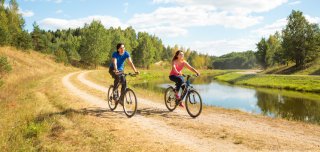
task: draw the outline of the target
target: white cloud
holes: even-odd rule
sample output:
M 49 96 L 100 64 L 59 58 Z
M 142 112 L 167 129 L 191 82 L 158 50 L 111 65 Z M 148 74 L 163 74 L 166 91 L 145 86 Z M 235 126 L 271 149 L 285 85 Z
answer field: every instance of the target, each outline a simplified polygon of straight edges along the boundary
M 211 55 L 221 56 L 221 55 L 235 51 L 239 52 L 240 51 L 246 51 L 250 49 L 254 49 L 255 47 L 256 39 L 250 38 L 243 38 L 239 39 L 226 39 L 222 40 L 206 41 L 197 41 L 195 42 L 189 47 L 198 51 L 201 51 L 201 53 L 207 53 Z
M 45 1 L 48 2 L 61 3 L 64 1 L 62 0 L 23 0 L 26 2 L 37 2 L 35 1 L 41 2 Z
M 125 2 L 127 3 L 122 4 L 124 5 L 124 13 L 127 13 L 128 9 L 129 3 Z
M 51 18 L 46 18 L 40 21 L 39 20 L 39 24 L 42 28 L 47 29 L 55 30 L 56 29 L 63 29 L 74 28 L 83 27 L 86 23 L 88 24 L 92 22 L 94 20 L 99 20 L 106 28 L 113 27 L 119 27 L 125 28 L 126 26 L 126 25 L 121 23 L 119 19 L 114 17 L 108 16 L 88 16 L 90 17 L 75 19 L 69 20 L 65 19 Z
M 259 28 L 255 30 L 251 31 L 251 33 L 255 34 L 260 37 L 267 37 L 272 34 L 273 34 L 277 31 L 279 31 L 279 32 L 284 28 L 287 23 L 287 22 L 286 18 L 281 18 L 283 19 L 280 19 L 269 25 L 267 25 L 261 28 Z
M 296 5 L 301 3 L 301 1 L 293 1 L 295 2 L 290 2 L 289 5 Z
M 306 19 L 311 23 L 313 23 L 320 24 L 320 17 L 313 17 L 309 15 L 305 15 Z
M 64 1 L 62 0 L 47 0 L 48 2 L 61 3 Z
M 63 13 L 63 10 L 60 9 L 55 11 L 56 14 L 59 14 Z
M 285 28 L 285 27 L 287 23 L 287 19 L 286 18 L 282 18 L 282 19 L 277 20 L 273 23 L 265 26 L 261 28 L 254 30 L 250 32 L 256 35 L 256 36 L 263 37 L 267 37 L 272 34 L 273 34 L 277 31 L 281 32 L 282 29 Z M 315 23 L 320 24 L 320 18 L 318 17 L 313 17 L 309 15 L 305 15 L 305 18 L 311 23 Z
M 171 37 L 184 36 L 189 32 L 186 29 L 177 27 L 175 26 L 170 27 L 168 26 L 157 26 L 159 27 L 155 27 L 143 29 L 138 29 L 138 31 L 142 31 L 147 32 L 150 34 L 155 34 L 156 36 L 165 37 Z
M 230 12 L 238 13 L 242 13 L 246 14 L 254 12 L 258 13 L 262 12 L 266 12 L 271 10 L 285 3 L 289 0 L 267 0 L 269 1 L 263 0 L 213 0 L 153 0 L 153 3 L 159 4 L 160 3 L 174 3 L 180 5 L 210 5 L 218 8 L 219 9 Z
M 211 26 L 218 25 L 223 26 L 229 28 L 243 29 L 260 23 L 263 17 L 256 17 L 248 15 L 234 15 L 229 13 L 225 11 L 216 11 L 216 7 L 205 5 L 198 5 L 194 6 L 189 6 L 165 7 L 167 8 L 161 7 L 150 13 L 146 13 L 136 14 L 126 23 L 132 26 L 137 29 L 143 29 L 147 31 L 154 31 L 157 29 L 161 30 L 154 33 L 161 33 L 164 28 L 168 29 L 174 27 L 181 29 L 176 32 L 173 30 L 171 30 L 172 33 L 167 33 L 168 35 L 175 36 L 181 36 L 180 34 L 185 35 L 188 27 L 203 26 Z M 156 28 L 160 26 L 162 28 Z
M 19 12 L 21 13 L 23 17 L 30 17 L 34 16 L 34 12 L 30 10 L 25 10 L 25 11 L 20 8 Z

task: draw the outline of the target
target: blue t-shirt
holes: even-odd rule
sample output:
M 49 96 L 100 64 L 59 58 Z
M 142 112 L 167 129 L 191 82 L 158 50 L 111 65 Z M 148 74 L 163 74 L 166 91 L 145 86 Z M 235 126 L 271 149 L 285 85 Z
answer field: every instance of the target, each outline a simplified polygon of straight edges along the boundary
M 119 71 L 123 71 L 124 69 L 124 63 L 126 59 L 130 57 L 130 55 L 126 50 L 123 55 L 121 55 L 117 52 L 115 52 L 112 54 L 112 58 L 116 58 L 117 62 L 117 68 Z M 114 67 L 113 62 L 112 64 L 111 62 L 110 67 Z

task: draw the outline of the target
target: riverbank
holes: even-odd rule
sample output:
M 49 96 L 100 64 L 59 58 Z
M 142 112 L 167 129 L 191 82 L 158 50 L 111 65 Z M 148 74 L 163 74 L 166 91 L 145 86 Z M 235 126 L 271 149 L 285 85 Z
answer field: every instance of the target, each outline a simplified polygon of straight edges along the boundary
M 213 77 L 218 81 L 222 81 L 237 85 L 242 85 L 258 87 L 271 88 L 282 89 L 298 91 L 305 92 L 319 93 L 320 91 L 320 76 L 297 75 L 278 75 L 256 74 L 244 74 L 233 72 L 229 72 L 231 73 L 227 73 Z

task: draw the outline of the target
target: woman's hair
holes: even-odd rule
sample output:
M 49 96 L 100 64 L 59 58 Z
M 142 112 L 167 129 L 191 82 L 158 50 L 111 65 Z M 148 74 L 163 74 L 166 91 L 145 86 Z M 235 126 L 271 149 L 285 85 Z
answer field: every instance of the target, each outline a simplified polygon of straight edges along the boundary
M 119 47 L 120 49 L 123 44 L 124 46 L 124 43 L 118 43 L 116 47 L 117 47 L 117 51 L 118 53 Z
M 177 51 L 176 52 L 172 60 L 172 62 L 176 60 L 177 58 L 178 60 L 178 55 L 182 52 L 184 51 L 179 50 Z

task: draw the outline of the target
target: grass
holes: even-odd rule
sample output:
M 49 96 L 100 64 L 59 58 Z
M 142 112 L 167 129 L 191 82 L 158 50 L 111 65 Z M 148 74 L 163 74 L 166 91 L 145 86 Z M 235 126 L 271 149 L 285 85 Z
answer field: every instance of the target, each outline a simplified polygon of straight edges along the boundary
M 312 62 L 307 64 L 303 67 L 295 67 L 295 64 L 293 63 L 291 63 L 287 65 L 280 65 L 271 67 L 267 69 L 262 72 L 264 74 L 283 74 L 300 75 L 320 75 L 320 58 Z
M 33 51 L 27 52 L 19 51 L 9 47 L 0 48 L 0 53 L 8 57 L 10 63 L 14 68 L 4 80 L 4 84 L 0 89 L 0 143 L 1 151 L 110 151 L 116 147 L 114 134 L 109 133 L 110 125 L 105 125 L 98 124 L 85 112 L 81 110 L 82 105 L 69 95 L 61 84 L 61 77 L 72 71 L 79 70 L 69 67 L 65 67 L 64 65 L 55 63 L 51 56 L 41 54 Z M 96 128 L 98 126 L 101 128 Z
M 283 75 L 277 75 L 255 74 L 249 74 L 231 73 L 227 73 L 227 74 L 216 76 L 215 79 L 222 81 L 228 82 L 232 84 L 240 85 L 244 85 L 258 87 L 273 88 L 290 90 L 308 92 L 319 93 L 320 91 L 320 77 L 316 76 L 307 76 L 289 75 L 291 76 Z

